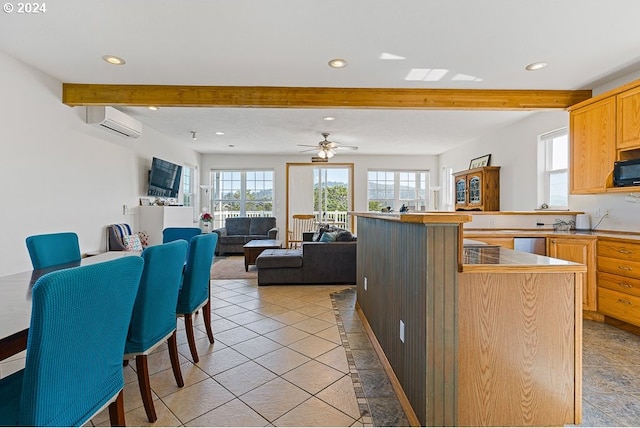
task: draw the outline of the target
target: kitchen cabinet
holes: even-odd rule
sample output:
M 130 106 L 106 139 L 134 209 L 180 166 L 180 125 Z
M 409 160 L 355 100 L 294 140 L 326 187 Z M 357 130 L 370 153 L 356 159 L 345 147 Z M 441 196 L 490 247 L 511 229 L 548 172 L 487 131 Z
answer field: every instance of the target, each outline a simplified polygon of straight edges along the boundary
M 618 150 L 627 150 L 640 148 L 640 86 L 623 92 L 617 95 L 616 99 L 617 105 L 617 131 L 616 146 Z
M 474 237 L 474 239 L 485 243 L 491 245 L 498 245 L 504 248 L 510 249 L 514 249 L 514 237 L 486 237 L 482 236 L 480 237 Z
M 613 165 L 616 158 L 616 99 L 614 95 L 601 100 L 587 104 L 570 112 L 570 194 L 589 194 L 606 192 L 608 182 L 612 182 Z
M 582 275 L 584 275 L 582 283 L 583 290 L 582 305 L 583 310 L 595 311 L 598 309 L 596 273 L 596 241 L 595 237 L 562 237 L 554 236 L 547 239 L 547 255 L 551 257 L 583 264 L 587 266 L 587 273 Z
M 454 173 L 455 205 L 456 210 L 496 211 L 500 211 L 500 185 L 499 181 L 500 166 L 487 166 Z
M 598 239 L 597 258 L 598 272 L 597 276 L 598 292 L 598 310 L 605 315 L 636 326 L 640 326 L 640 243 L 627 241 L 614 238 L 602 237 Z

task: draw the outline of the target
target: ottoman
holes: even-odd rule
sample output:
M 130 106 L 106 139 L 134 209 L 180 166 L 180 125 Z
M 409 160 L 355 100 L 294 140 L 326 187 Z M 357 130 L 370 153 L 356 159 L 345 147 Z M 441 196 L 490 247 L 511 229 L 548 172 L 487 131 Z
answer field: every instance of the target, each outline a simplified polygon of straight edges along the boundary
M 281 284 L 290 284 L 297 283 L 302 284 L 303 276 L 303 254 L 302 249 L 265 249 L 256 259 L 255 265 L 258 269 L 258 285 Z

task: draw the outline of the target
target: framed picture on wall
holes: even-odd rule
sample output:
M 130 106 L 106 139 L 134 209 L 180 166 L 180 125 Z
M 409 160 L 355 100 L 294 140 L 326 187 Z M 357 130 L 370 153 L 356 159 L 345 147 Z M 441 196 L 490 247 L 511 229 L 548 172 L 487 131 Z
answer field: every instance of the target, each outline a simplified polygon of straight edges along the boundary
M 479 168 L 480 167 L 489 166 L 491 154 L 487 154 L 487 155 L 472 159 L 470 162 L 469 169 Z

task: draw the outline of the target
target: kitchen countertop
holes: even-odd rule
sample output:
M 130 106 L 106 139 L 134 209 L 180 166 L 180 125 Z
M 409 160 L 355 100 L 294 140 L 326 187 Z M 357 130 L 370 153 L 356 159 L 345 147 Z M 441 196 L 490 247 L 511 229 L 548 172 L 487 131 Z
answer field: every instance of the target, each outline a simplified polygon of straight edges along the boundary
M 523 272 L 527 271 L 544 272 L 586 272 L 588 268 L 584 265 L 572 262 L 524 252 L 507 249 L 494 245 L 478 245 L 477 241 L 473 241 L 465 239 L 465 243 L 463 251 L 463 272 L 480 272 L 484 271 L 489 272 L 504 271 Z
M 526 237 L 552 237 L 556 236 L 581 238 L 590 237 L 596 238 L 601 237 L 613 238 L 635 242 L 640 241 L 640 234 L 626 232 L 604 231 L 593 230 L 585 231 L 574 230 L 566 231 L 555 231 L 551 229 L 465 229 L 463 233 L 465 237 L 479 238 L 483 236 L 503 236 Z

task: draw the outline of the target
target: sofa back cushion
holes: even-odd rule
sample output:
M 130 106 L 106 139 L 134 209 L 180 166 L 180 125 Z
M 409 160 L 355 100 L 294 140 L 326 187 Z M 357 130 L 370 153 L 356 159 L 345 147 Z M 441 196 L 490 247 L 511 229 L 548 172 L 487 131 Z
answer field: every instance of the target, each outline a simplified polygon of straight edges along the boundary
M 250 219 L 251 221 L 249 233 L 251 235 L 267 235 L 270 229 L 276 226 L 276 217 L 256 217 Z
M 239 217 L 235 218 L 227 218 L 225 221 L 225 226 L 227 230 L 227 235 L 250 235 L 250 230 L 251 218 L 247 217 Z

